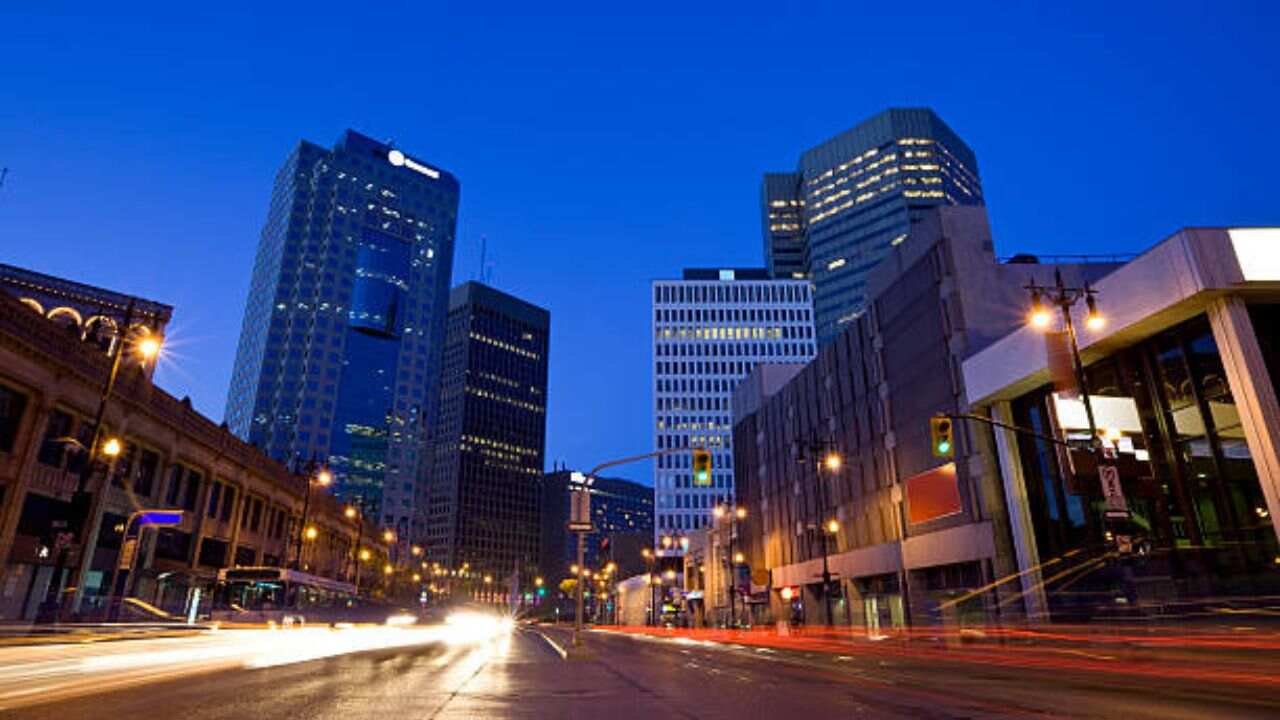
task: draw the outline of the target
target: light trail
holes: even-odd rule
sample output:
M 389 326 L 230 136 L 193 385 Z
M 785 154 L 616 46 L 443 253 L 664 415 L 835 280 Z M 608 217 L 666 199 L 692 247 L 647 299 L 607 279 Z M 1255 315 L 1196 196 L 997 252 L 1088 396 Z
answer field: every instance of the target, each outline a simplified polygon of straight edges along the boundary
M 514 626 L 510 619 L 471 613 L 454 617 L 446 625 L 420 626 L 403 625 L 224 630 L 184 637 L 131 639 L 102 643 L 21 646 L 0 648 L 0 711 L 181 677 L 225 670 L 266 668 L 361 652 L 439 646 L 442 652 L 435 662 L 472 664 L 484 662 L 507 649 Z

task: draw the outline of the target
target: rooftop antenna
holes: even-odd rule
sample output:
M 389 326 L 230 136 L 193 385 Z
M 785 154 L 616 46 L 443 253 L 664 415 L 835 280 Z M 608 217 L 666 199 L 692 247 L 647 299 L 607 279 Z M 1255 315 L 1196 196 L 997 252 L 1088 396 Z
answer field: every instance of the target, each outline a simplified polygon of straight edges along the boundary
M 477 276 L 478 281 L 484 284 L 492 284 L 492 271 L 493 263 L 487 261 L 487 236 L 481 235 L 481 247 L 478 278 Z

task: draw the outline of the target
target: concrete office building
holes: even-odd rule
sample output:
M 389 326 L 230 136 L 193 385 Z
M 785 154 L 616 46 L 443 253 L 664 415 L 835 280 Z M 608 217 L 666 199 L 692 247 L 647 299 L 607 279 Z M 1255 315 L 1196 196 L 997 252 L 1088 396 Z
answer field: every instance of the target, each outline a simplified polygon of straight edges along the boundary
M 983 430 L 957 424 L 954 461 L 932 455 L 928 421 L 935 413 L 958 413 L 968 406 L 960 361 L 1024 323 L 1024 285 L 1031 277 L 1046 282 L 1058 268 L 1071 280 L 1093 280 L 1114 268 L 1114 264 L 1065 266 L 996 263 L 984 208 L 938 207 L 926 214 L 868 277 L 867 309 L 802 369 L 760 367 L 734 396 L 734 462 L 740 503 L 747 508 L 737 543 L 750 570 L 734 574 L 753 578 L 749 600 L 755 621 L 764 619 L 763 605 L 772 607 L 771 619 L 823 623 L 830 604 L 834 624 L 862 626 L 872 635 L 909 624 L 984 622 L 994 614 L 1008 587 L 973 593 L 1013 570 L 1004 508 L 993 482 L 976 470 L 983 458 L 974 436 Z M 824 554 L 834 587 L 828 597 L 822 583 Z M 755 578 L 771 580 L 769 588 L 757 588 Z M 824 461 L 832 451 L 840 458 L 833 466 Z
M 231 431 L 285 464 L 314 461 L 326 464 L 335 476 L 334 495 L 359 506 L 381 524 L 395 529 L 402 543 L 423 536 L 419 477 L 436 407 L 442 332 L 452 268 L 459 185 L 452 175 L 385 144 L 348 129 L 331 149 L 302 140 L 278 171 L 257 253 L 225 415 Z
M 914 225 L 933 207 L 943 205 L 981 205 L 983 200 L 975 154 L 931 109 L 889 109 L 802 153 L 795 173 L 767 173 L 762 184 L 762 214 L 767 264 L 777 277 L 809 277 L 815 285 L 814 307 L 819 345 L 831 342 L 842 328 L 865 309 L 868 297 L 868 273 L 892 247 L 904 241 Z
M 1280 409 L 1276 391 L 1280 376 L 1280 229 L 1195 228 L 1175 233 L 1096 283 L 1097 306 L 1106 320 L 1104 328 L 1080 332 L 1080 348 L 1097 425 L 1114 449 L 1124 504 L 1132 518 L 1107 519 L 1098 470 L 1043 440 L 1002 430 L 989 434 L 988 453 L 973 465 L 1008 507 L 1018 589 L 1030 615 L 1062 621 L 1123 614 L 1177 619 L 1211 613 L 1206 607 L 1243 608 L 1280 594 Z M 1082 404 L 1053 394 L 1041 331 L 1026 325 L 964 361 L 962 374 L 975 412 L 1050 435 L 1088 435 Z
M 454 288 L 450 297 L 441 383 L 441 410 L 428 498 L 429 526 L 426 545 L 428 559 L 453 570 L 467 564 L 472 571 L 491 574 L 493 582 L 509 588 L 505 580 L 518 570 L 524 586 L 537 574 L 540 541 L 539 494 L 544 465 L 550 315 L 546 310 L 475 281 Z
M 811 288 L 806 280 L 773 280 L 765 269 L 687 269 L 680 280 L 660 280 L 653 283 L 653 353 L 654 449 L 705 447 L 711 452 L 713 469 L 707 486 L 695 486 L 688 452 L 663 456 L 655 460 L 656 536 L 705 527 L 715 506 L 733 499 L 733 475 L 731 435 L 731 398 L 735 385 L 759 363 L 805 363 L 814 353 Z

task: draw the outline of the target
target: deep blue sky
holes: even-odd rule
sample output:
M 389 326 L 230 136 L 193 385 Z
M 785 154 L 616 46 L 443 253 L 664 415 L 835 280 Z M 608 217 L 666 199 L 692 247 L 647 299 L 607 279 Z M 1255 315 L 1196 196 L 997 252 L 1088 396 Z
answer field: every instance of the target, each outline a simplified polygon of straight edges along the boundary
M 1000 254 L 1138 251 L 1184 225 L 1279 224 L 1280 76 L 1276 3 L 1026 4 L 892 3 L 737 3 L 687 14 L 704 3 L 644 4 L 628 15 L 601 14 L 611 3 L 593 3 L 580 10 L 484 6 L 487 16 L 433 8 L 441 3 L 301 4 L 291 9 L 260 1 L 249 9 L 110 11 L 45 10 L 42 3 L 8 3 L 0 13 L 0 165 L 11 169 L 0 195 L 0 260 L 175 304 L 171 359 L 158 377 L 162 385 L 218 420 L 222 414 L 256 244 L 276 167 L 300 137 L 330 145 L 347 126 L 387 140 L 458 175 L 463 189 L 455 283 L 475 276 L 481 236 L 488 236 L 496 286 L 548 307 L 553 318 L 547 459 L 581 466 L 650 448 L 648 282 L 688 266 L 761 264 L 757 187 L 762 171 L 793 169 L 799 152 L 889 105 L 931 105 L 976 150 Z M 648 482 L 647 470 L 622 473 Z

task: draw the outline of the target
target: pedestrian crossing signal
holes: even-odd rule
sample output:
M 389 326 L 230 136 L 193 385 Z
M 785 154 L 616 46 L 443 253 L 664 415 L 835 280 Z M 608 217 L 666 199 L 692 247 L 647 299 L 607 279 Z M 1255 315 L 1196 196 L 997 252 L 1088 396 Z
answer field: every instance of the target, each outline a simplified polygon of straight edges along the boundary
M 931 417 L 930 422 L 931 445 L 933 455 L 940 458 L 954 458 L 953 422 L 949 417 Z
M 711 486 L 711 454 L 706 450 L 702 448 L 694 448 L 692 452 L 693 486 L 707 487 Z

